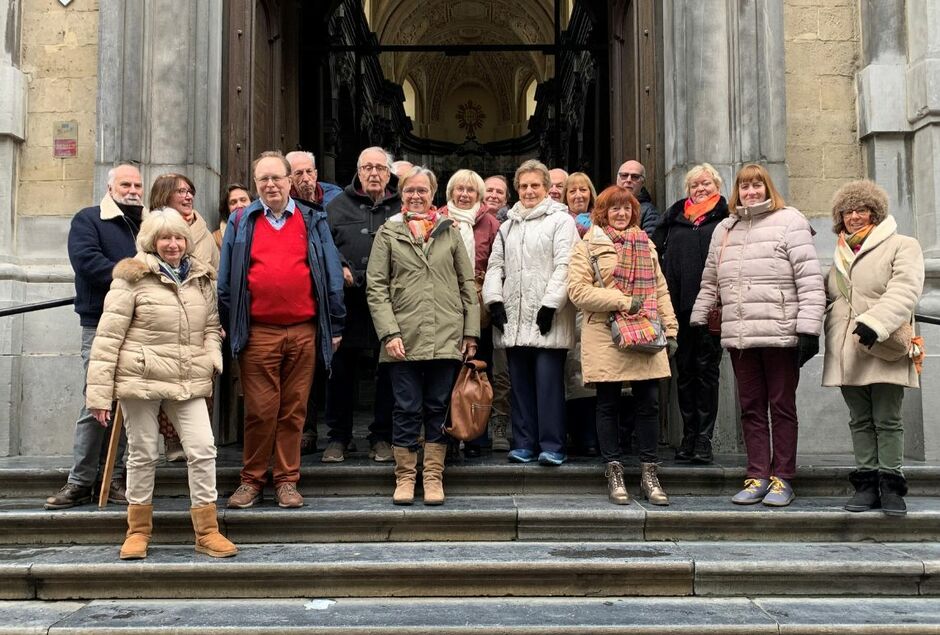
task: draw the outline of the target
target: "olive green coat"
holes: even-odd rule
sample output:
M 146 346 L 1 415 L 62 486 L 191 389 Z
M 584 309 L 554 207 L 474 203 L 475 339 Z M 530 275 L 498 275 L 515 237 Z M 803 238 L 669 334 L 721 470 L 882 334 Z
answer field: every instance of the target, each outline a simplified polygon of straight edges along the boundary
M 450 219 L 440 218 L 425 245 L 415 242 L 400 213 L 389 218 L 376 233 L 368 263 L 366 285 L 368 303 L 378 338 L 383 342 L 395 336 L 402 336 L 407 361 L 443 359 L 462 359 L 460 348 L 464 337 L 478 338 L 480 333 L 480 315 L 473 268 L 459 232 Z M 390 357 L 383 346 L 380 350 L 380 362 L 402 361 Z

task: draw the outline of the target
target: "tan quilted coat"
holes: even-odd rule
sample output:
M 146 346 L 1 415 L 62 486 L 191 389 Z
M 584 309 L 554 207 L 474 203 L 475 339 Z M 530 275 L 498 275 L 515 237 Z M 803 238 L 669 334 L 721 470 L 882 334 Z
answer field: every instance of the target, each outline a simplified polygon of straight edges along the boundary
M 211 395 L 213 374 L 222 370 L 221 337 L 213 270 L 196 258 L 190 258 L 191 269 L 181 287 L 159 271 L 159 260 L 151 254 L 138 253 L 135 257 L 122 260 L 115 267 L 111 287 L 105 299 L 103 312 L 91 351 L 87 379 L 86 403 L 88 408 L 109 409 L 113 399 L 176 400 L 181 401 Z

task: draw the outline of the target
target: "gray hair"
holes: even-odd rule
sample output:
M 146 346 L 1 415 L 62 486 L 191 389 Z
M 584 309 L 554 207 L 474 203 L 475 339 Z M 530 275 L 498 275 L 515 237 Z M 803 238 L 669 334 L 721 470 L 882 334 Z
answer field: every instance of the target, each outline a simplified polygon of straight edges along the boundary
M 162 208 L 148 212 L 142 223 L 137 238 L 137 247 L 139 251 L 152 254 L 156 254 L 156 243 L 159 238 L 166 236 L 180 236 L 186 240 L 186 255 L 192 254 L 194 248 L 190 227 L 178 212 L 171 208 Z
M 292 158 L 303 157 L 308 158 L 311 162 L 314 168 L 316 168 L 316 163 L 315 156 L 310 151 L 292 151 L 286 154 L 285 158 L 290 162 Z
M 108 171 L 107 176 L 107 185 L 111 187 L 114 183 L 114 181 L 117 170 L 123 167 L 129 167 L 134 169 L 140 172 L 138 166 L 128 163 L 122 163 L 113 167 Z
M 433 199 L 437 191 L 438 184 L 436 176 L 431 170 L 423 166 L 419 165 L 415 166 L 399 179 L 399 191 L 403 190 L 409 180 L 421 175 L 427 176 L 431 191 L 431 198 Z
M 532 159 L 524 161 L 515 172 L 513 184 L 516 190 L 519 190 L 520 178 L 522 174 L 533 172 L 540 174 L 544 185 L 547 191 L 551 186 L 551 180 L 548 168 L 540 161 L 536 159 Z
M 384 154 L 386 158 L 386 166 L 391 170 L 392 166 L 394 162 L 394 158 L 392 154 L 383 148 L 378 146 L 372 146 L 361 151 L 359 156 L 357 159 L 357 169 L 361 166 L 362 156 L 368 152 L 379 152 Z
M 484 182 L 480 175 L 474 171 L 469 169 L 460 169 L 452 175 L 447 184 L 446 189 L 446 197 L 448 202 L 453 201 L 453 190 L 458 185 L 470 185 L 478 192 L 478 198 L 482 201 L 485 191 L 485 187 Z

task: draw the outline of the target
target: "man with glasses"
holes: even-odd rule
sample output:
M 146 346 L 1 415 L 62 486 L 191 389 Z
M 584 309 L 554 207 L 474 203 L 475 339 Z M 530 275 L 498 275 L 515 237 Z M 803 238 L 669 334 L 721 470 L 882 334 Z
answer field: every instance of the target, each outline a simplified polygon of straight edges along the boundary
M 622 188 L 630 190 L 640 204 L 641 210 L 640 226 L 651 237 L 660 220 L 660 212 L 652 201 L 649 193 L 645 187 L 646 175 L 645 167 L 636 160 L 628 160 L 619 167 L 616 177 L 617 185 Z
M 290 164 L 280 152 L 262 152 L 252 165 L 252 176 L 260 198 L 228 222 L 222 248 L 218 282 L 220 319 L 229 336 L 233 355 L 239 360 L 245 405 L 244 445 L 241 484 L 229 500 L 228 508 L 248 508 L 260 501 L 267 478 L 267 468 L 272 459 L 276 501 L 281 508 L 298 508 L 305 502 L 297 489 L 301 455 L 301 437 L 316 361 L 319 356 L 329 374 L 334 352 L 342 340 L 345 312 L 342 296 L 343 278 L 340 257 L 333 242 L 325 214 L 290 198 Z
M 381 147 L 370 147 L 360 153 L 357 163 L 357 172 L 352 181 L 326 208 L 334 240 L 343 260 L 347 317 L 343 345 L 337 353 L 332 373 L 327 384 L 325 420 L 328 428 L 328 444 L 322 457 L 323 462 L 343 462 L 347 451 L 352 450 L 353 414 L 357 399 L 359 379 L 358 374 L 362 359 L 369 352 L 376 359 L 379 346 L 366 300 L 365 275 L 375 233 L 385 220 L 401 211 L 401 198 L 397 190 L 398 178 L 391 170 L 393 163 L 391 155 Z M 374 418 L 369 428 L 370 458 L 378 462 L 391 462 L 393 458 L 391 442 L 393 396 L 386 364 L 379 364 L 377 370 L 374 404 Z

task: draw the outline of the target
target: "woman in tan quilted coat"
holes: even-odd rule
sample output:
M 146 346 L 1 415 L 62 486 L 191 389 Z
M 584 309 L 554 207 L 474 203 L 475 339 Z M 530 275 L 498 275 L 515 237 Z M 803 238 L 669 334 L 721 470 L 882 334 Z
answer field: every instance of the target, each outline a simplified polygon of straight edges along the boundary
M 796 471 L 797 427 L 796 391 L 801 367 L 817 353 L 826 297 L 810 224 L 799 210 L 786 206 L 764 166 L 749 163 L 738 172 L 729 204 L 733 214 L 714 230 L 699 291 L 690 320 L 690 326 L 705 329 L 710 308 L 721 302 L 721 343 L 729 352 L 736 378 L 747 457 L 746 485 L 731 501 L 737 504 L 789 505 L 795 496 L 790 482 Z
M 898 234 L 896 221 L 888 212 L 887 192 L 871 181 L 864 180 L 848 183 L 835 193 L 832 208 L 833 231 L 839 236 L 827 282 L 826 345 L 822 382 L 824 386 L 838 386 L 848 407 L 856 468 L 848 477 L 856 491 L 844 509 L 855 512 L 881 508 L 886 515 L 905 515 L 907 486 L 902 470 L 904 441 L 903 436 L 902 405 L 905 388 L 919 387 L 918 374 L 912 354 L 913 314 L 923 289 L 925 275 L 923 253 L 916 239 Z M 896 340 L 901 344 L 889 346 Z
M 152 500 L 155 470 L 158 459 L 158 411 L 164 407 L 176 427 L 187 455 L 192 519 L 196 535 L 196 551 L 219 558 L 237 554 L 236 547 L 219 533 L 216 512 L 215 462 L 216 450 L 204 398 L 211 393 L 214 375 L 222 370 L 221 337 L 213 268 L 191 255 L 192 241 L 188 224 L 174 210 L 157 210 L 144 219 L 137 240 L 138 254 L 117 263 L 91 351 L 87 379 L 86 405 L 101 425 L 108 426 L 113 401 L 119 400 L 125 415 L 129 454 L 127 464 L 128 533 L 120 554 L 121 559 L 145 559 L 152 529 Z

